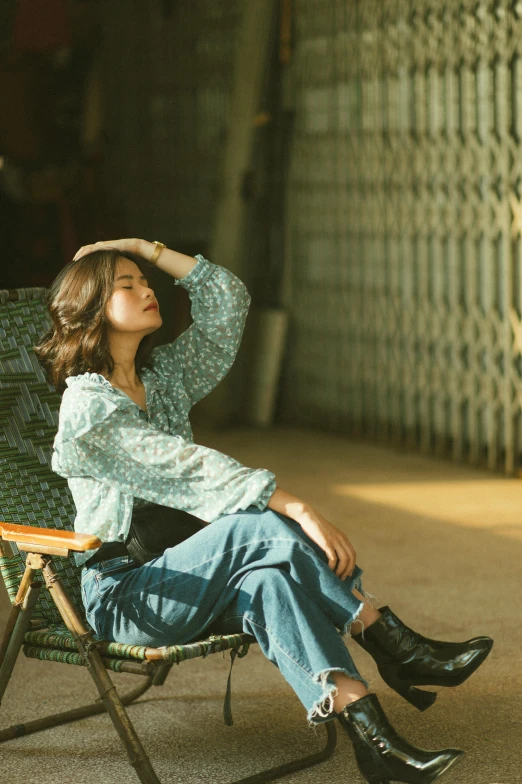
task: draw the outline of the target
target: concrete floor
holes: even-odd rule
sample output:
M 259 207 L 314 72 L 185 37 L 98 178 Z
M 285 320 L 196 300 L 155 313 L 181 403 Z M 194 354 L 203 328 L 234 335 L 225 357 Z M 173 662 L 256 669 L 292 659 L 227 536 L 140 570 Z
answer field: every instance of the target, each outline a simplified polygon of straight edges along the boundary
M 376 691 L 392 723 L 410 741 L 426 748 L 461 747 L 467 752 L 463 760 L 440 780 L 452 784 L 516 784 L 522 781 L 521 723 L 522 717 L 522 631 L 518 621 L 522 562 L 522 483 L 458 465 L 351 441 L 332 435 L 294 429 L 244 430 L 221 433 L 196 433 L 197 442 L 219 449 L 249 466 L 270 468 L 276 475 L 279 485 L 305 500 L 350 535 L 364 573 L 364 586 L 410 625 L 429 636 L 457 640 L 487 633 L 495 639 L 495 646 L 485 665 L 466 683 L 456 689 L 443 689 L 432 709 L 420 714 L 381 682 L 372 659 L 347 639 L 355 662 Z M 213 783 L 232 781 L 310 751 L 320 741 L 307 726 L 304 709 L 274 666 L 254 646 L 246 658 L 235 662 L 232 687 L 235 726 L 226 728 L 222 719 L 222 705 L 229 665 L 228 653 L 184 663 L 173 670 L 164 687 L 150 693 L 128 710 L 162 782 Z M 101 716 L 0 745 L 0 781 L 9 784 L 63 784 L 74 783 L 121 784 L 137 781 L 108 718 Z M 20 658 L 3 700 L 1 726 L 71 707 L 95 697 L 93 686 L 85 669 Z M 362 784 L 347 737 L 342 734 L 334 758 L 316 768 L 291 775 L 283 780 L 295 784 L 317 781 Z M 114 679 L 122 689 L 135 686 L 137 678 L 121 674 Z M 0 621 L 8 611 L 6 595 L 0 590 Z

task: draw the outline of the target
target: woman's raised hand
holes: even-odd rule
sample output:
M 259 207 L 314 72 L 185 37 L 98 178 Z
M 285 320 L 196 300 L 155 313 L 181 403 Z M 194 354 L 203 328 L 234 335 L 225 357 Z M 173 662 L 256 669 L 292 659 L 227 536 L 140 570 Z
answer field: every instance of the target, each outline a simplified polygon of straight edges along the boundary
M 93 251 L 107 249 L 116 249 L 124 251 L 128 251 L 136 254 L 141 255 L 143 241 L 135 238 L 124 238 L 126 239 L 121 239 L 106 241 L 99 241 L 93 244 L 82 246 L 74 256 L 73 261 L 77 260 Z

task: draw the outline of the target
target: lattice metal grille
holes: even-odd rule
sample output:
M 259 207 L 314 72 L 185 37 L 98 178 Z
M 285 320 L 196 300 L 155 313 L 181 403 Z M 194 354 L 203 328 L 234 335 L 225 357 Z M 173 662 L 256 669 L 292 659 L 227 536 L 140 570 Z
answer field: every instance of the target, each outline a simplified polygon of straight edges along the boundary
M 290 295 L 294 329 L 282 409 L 287 420 L 312 423 L 377 436 L 513 472 L 520 462 L 522 369 L 522 156 L 522 2 L 497 2 L 417 0 L 295 0 L 297 42 L 295 56 L 296 110 L 295 137 L 289 185 Z

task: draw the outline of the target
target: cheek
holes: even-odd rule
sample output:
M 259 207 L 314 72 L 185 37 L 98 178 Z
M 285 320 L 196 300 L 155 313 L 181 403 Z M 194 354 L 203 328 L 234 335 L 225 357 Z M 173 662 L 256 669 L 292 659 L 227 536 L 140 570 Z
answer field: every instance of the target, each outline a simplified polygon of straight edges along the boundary
M 126 296 L 124 292 L 115 292 L 112 296 L 107 305 L 106 313 L 111 323 L 116 324 L 122 323 L 128 319 L 128 316 L 131 309 L 131 304 L 128 297 Z

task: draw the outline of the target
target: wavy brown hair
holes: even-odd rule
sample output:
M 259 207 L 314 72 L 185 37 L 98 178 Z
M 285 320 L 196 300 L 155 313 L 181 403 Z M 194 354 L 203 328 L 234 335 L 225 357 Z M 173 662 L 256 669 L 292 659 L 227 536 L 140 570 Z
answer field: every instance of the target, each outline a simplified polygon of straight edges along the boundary
M 50 286 L 47 303 L 52 325 L 34 348 L 35 354 L 46 374 L 47 379 L 61 394 L 66 388 L 66 377 L 84 373 L 88 371 L 99 372 L 105 369 L 110 377 L 114 370 L 114 361 L 110 353 L 108 329 L 110 323 L 106 315 L 106 307 L 114 288 L 114 277 L 118 259 L 123 256 L 137 264 L 143 275 L 148 276 L 142 259 L 132 253 L 115 249 L 105 249 L 92 252 L 75 261 L 70 262 L 63 268 Z M 137 350 L 135 364 L 137 375 L 149 363 L 151 351 L 156 344 L 156 333 L 151 333 L 142 339 Z

